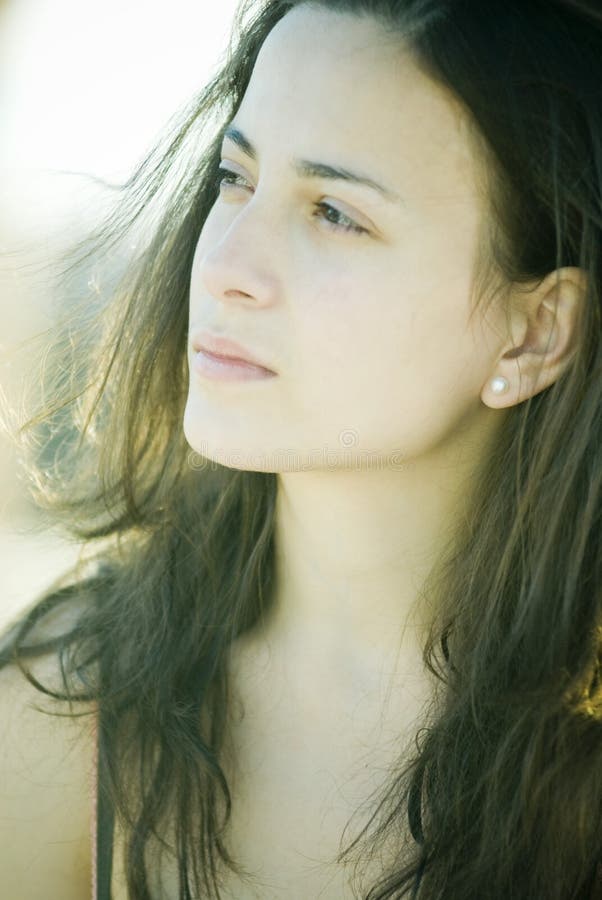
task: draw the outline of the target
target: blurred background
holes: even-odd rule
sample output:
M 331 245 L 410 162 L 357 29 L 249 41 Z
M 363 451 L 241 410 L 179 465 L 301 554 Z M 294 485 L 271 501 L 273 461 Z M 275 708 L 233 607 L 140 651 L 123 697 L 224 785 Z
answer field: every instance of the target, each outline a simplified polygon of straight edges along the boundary
M 107 190 L 100 182 L 117 183 L 125 181 L 172 115 L 209 80 L 226 50 L 237 0 L 172 0 L 168 3 L 149 0 L 0 0 L 0 306 L 2 326 L 0 333 L 0 389 L 10 406 L 18 406 L 21 381 L 28 368 L 28 339 L 51 326 L 59 303 L 69 301 L 56 293 L 52 270 L 61 253 L 93 228 L 104 208 Z M 0 428 L 0 629 L 77 558 L 80 548 L 49 528 L 40 528 L 40 518 L 18 481 L 13 447 Z M 81 290 L 89 290 L 93 272 L 81 272 Z M 69 292 L 78 290 L 77 281 Z

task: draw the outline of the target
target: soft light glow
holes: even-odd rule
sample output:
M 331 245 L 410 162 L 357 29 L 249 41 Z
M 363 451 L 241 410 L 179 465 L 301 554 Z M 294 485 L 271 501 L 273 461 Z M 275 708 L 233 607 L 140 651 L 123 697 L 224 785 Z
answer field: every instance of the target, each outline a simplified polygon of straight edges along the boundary
M 87 0 L 14 0 L 8 3 L 0 20 L 0 116 L 2 124 L 0 166 L 11 168 L 49 168 L 93 171 L 103 177 L 114 177 L 128 168 L 180 104 L 205 83 L 226 46 L 236 4 L 235 0 L 219 0 L 219 3 L 184 0 L 134 2 L 130 0 Z

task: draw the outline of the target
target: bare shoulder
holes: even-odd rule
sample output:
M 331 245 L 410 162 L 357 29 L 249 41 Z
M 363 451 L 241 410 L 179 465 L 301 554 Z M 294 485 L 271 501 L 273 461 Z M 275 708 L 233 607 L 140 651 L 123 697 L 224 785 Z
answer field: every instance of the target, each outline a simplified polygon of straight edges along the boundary
M 50 698 L 30 683 L 17 665 L 9 664 L 0 669 L 0 866 L 4 896 L 30 900 L 80 900 L 90 895 L 91 873 L 91 792 L 95 750 L 92 714 L 75 718 L 47 714 L 68 712 L 68 703 Z M 60 665 L 56 653 L 50 653 L 26 665 L 36 679 L 54 690 L 61 685 Z M 93 711 L 89 703 L 73 703 L 73 712 Z

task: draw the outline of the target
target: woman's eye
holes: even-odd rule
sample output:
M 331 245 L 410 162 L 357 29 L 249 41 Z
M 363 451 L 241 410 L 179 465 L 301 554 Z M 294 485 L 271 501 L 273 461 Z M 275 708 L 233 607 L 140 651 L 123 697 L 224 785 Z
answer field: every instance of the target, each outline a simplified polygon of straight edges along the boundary
M 357 234 L 369 234 L 368 230 L 358 225 L 350 218 L 329 204 L 322 202 L 315 205 L 317 213 L 315 215 L 329 227 L 336 231 L 353 232 Z M 249 183 L 239 174 L 222 166 L 218 167 L 218 183 L 219 187 L 243 187 Z M 325 215 L 338 217 L 339 222 L 334 222 L 329 218 L 325 218 Z
M 351 219 L 329 204 L 324 202 L 321 202 L 316 205 L 316 210 L 330 216 L 334 215 L 338 220 L 339 224 L 332 222 L 330 218 L 326 218 L 322 215 L 315 215 L 320 219 L 335 230 L 351 231 L 359 235 L 369 233 L 367 229 L 358 225 Z M 348 223 L 343 226 L 342 222 Z
M 218 174 L 218 185 L 227 185 L 236 184 L 236 181 L 230 181 L 229 178 L 235 179 L 239 178 L 245 180 L 242 176 L 226 168 L 220 166 L 217 171 L 219 173 L 223 173 L 223 177 L 220 178 Z

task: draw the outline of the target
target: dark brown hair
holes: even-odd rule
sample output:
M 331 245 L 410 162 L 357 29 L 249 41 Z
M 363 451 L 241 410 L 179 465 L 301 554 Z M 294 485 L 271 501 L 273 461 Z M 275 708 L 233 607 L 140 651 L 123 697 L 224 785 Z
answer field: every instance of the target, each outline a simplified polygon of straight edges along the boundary
M 602 327 L 602 16 L 596 3 L 489 0 L 487 7 L 464 0 L 336 0 L 311 5 L 378 20 L 387 34 L 405 44 L 422 70 L 456 96 L 470 114 L 488 203 L 476 295 L 479 303 L 569 265 L 588 273 L 583 303 L 576 323 L 574 359 L 555 383 L 514 407 L 474 482 L 474 505 L 461 538 L 443 555 L 426 588 L 438 600 L 423 659 L 444 689 L 436 717 L 418 731 L 415 755 L 391 772 L 366 826 L 338 857 L 362 865 L 407 820 L 414 840 L 362 895 L 371 900 L 399 897 L 506 900 L 510 897 L 574 900 L 592 895 L 597 861 L 602 860 Z M 232 798 L 220 762 L 229 697 L 227 651 L 234 638 L 258 623 L 273 601 L 275 474 L 222 468 L 190 450 L 181 428 L 189 378 L 186 357 L 189 279 L 196 241 L 217 195 L 222 130 L 238 110 L 260 48 L 273 27 L 299 0 L 240 3 L 227 59 L 120 191 L 117 204 L 90 240 L 99 260 L 132 234 L 136 223 L 154 223 L 108 298 L 92 307 L 89 296 L 61 322 L 43 365 L 47 400 L 19 431 L 24 471 L 38 507 L 70 535 L 95 549 L 96 570 L 73 569 L 13 624 L 2 640 L 0 664 L 57 653 L 64 682 L 54 691 L 27 674 L 40 690 L 72 704 L 91 700 L 101 705 L 106 723 L 107 767 L 102 784 L 128 836 L 125 865 L 131 900 L 150 900 L 143 852 L 151 835 L 173 817 L 182 898 L 219 895 L 219 866 L 236 866 L 223 841 Z M 74 627 L 50 640 L 34 640 L 39 622 L 71 604 L 81 604 Z

